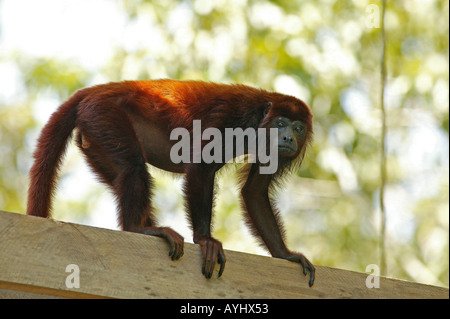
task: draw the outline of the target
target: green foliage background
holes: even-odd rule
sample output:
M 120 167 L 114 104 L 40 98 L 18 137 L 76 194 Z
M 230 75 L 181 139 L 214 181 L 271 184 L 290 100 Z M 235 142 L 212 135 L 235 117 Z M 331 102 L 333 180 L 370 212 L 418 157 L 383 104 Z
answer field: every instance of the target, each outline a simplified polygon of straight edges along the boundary
M 36 139 L 43 124 L 36 117 L 43 94 L 54 108 L 79 88 L 103 82 L 130 79 L 174 78 L 224 82 L 238 82 L 298 96 L 310 105 L 315 117 L 315 138 L 302 167 L 276 198 L 285 221 L 289 246 L 306 254 L 316 264 L 365 272 L 367 264 L 379 264 L 379 210 L 381 117 L 379 104 L 380 82 L 381 31 L 375 27 L 371 9 L 381 8 L 381 1 L 289 0 L 183 0 L 137 0 L 116 1 L 129 26 L 138 34 L 139 41 L 129 46 L 124 35 L 117 35 L 117 42 L 111 46 L 111 58 L 95 68 L 84 67 L 77 59 L 31 55 L 19 50 L 0 50 L 0 66 L 13 63 L 20 83 L 20 93 L 13 98 L 0 98 L 0 210 L 25 212 L 27 176 Z M 439 285 L 448 286 L 449 179 L 448 174 L 449 94 L 449 0 L 399 0 L 388 2 L 386 17 L 388 82 L 386 103 L 388 123 L 387 240 L 388 276 Z M 221 173 L 219 185 L 221 191 L 216 201 L 214 235 L 224 242 L 224 248 L 262 253 L 243 226 L 233 168 Z M 183 232 L 188 240 L 191 236 L 184 219 L 180 180 L 173 182 L 169 176 L 155 172 L 159 176 L 155 201 L 161 222 Z M 69 199 L 60 192 L 55 203 L 55 218 L 89 223 L 89 215 L 99 208 L 98 199 L 106 190 L 101 184 L 90 188 L 81 198 Z M 69 151 L 61 183 L 70 181 L 81 160 L 79 153 Z

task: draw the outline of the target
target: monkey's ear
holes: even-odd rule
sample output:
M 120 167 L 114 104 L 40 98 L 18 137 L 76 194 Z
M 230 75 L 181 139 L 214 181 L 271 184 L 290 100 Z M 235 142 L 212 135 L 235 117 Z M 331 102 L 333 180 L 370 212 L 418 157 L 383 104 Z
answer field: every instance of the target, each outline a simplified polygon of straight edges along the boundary
M 271 101 L 267 101 L 266 104 L 266 106 L 263 113 L 263 117 L 267 117 L 265 116 L 267 115 L 269 111 L 272 106 L 272 102 Z

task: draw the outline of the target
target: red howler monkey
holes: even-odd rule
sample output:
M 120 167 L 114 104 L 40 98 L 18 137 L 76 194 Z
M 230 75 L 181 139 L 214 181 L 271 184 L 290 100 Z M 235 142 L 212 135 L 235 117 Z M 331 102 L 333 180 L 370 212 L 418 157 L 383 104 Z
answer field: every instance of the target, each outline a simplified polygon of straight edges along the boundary
M 171 159 L 171 149 L 177 142 L 170 138 L 171 131 L 177 128 L 183 128 L 192 135 L 194 120 L 201 120 L 202 129 L 215 128 L 224 134 L 225 128 L 262 129 L 267 131 L 274 127 L 278 133 L 278 167 L 274 174 L 263 174 L 259 169 L 265 165 L 257 159 L 252 163 L 247 163 L 241 173 L 242 187 L 241 192 L 246 221 L 255 235 L 265 244 L 272 256 L 300 263 L 305 275 L 310 272 L 309 287 L 314 283 L 315 267 L 301 254 L 288 250 L 284 242 L 284 232 L 276 210 L 269 197 L 269 191 L 275 180 L 302 161 L 306 147 L 312 135 L 312 115 L 307 105 L 294 97 L 241 85 L 228 85 L 194 81 L 157 80 L 153 81 L 129 81 L 99 85 L 79 90 L 59 107 L 42 130 L 34 156 L 35 160 L 30 172 L 27 215 L 49 217 L 51 208 L 51 200 L 55 187 L 57 174 L 69 139 L 75 128 L 77 145 L 85 155 L 88 162 L 102 182 L 110 186 L 117 200 L 120 224 L 123 230 L 163 237 L 169 242 L 171 260 L 178 260 L 183 254 L 184 238 L 170 228 L 156 226 L 152 213 L 151 196 L 153 181 L 146 168 L 146 162 L 166 171 L 186 174 L 184 188 L 187 209 L 193 231 L 194 242 L 202 247 L 202 272 L 206 278 L 211 278 L 216 262 L 220 264 L 219 277 L 223 272 L 226 260 L 221 242 L 211 237 L 211 222 L 213 205 L 215 174 L 227 161 L 208 163 L 202 160 L 177 163 Z M 190 148 L 191 160 L 205 145 L 204 140 L 199 149 Z M 247 140 L 243 153 L 248 153 L 249 145 Z

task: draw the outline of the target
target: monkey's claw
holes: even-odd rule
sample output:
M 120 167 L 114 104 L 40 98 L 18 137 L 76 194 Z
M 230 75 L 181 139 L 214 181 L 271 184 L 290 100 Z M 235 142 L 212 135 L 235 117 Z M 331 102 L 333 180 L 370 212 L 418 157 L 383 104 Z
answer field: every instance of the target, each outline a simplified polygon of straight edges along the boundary
M 302 265 L 303 269 L 303 273 L 306 277 L 308 270 L 310 274 L 310 279 L 308 283 L 310 288 L 313 284 L 315 279 L 315 268 L 314 266 L 303 254 L 299 253 L 292 253 L 290 256 L 285 258 L 286 259 L 290 261 L 299 263 Z
M 204 238 L 206 239 L 201 239 L 195 242 L 201 246 L 202 254 L 202 273 L 207 279 L 211 278 L 217 260 L 220 265 L 218 276 L 219 278 L 223 273 L 226 261 L 225 255 L 223 250 L 221 242 L 213 238 Z

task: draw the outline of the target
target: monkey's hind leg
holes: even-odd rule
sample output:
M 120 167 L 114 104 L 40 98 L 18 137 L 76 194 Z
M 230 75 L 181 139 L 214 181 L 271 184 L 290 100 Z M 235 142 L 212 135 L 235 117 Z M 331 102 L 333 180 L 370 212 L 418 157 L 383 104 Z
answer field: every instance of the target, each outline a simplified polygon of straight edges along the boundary
M 183 255 L 184 238 L 169 227 L 157 227 L 152 212 L 150 197 L 151 197 L 152 179 L 147 170 L 144 156 L 141 147 L 131 123 L 124 112 L 118 109 L 100 113 L 102 108 L 98 108 L 85 117 L 80 113 L 78 124 L 79 132 L 77 141 L 80 148 L 87 157 L 87 161 L 103 182 L 111 187 L 116 198 L 119 214 L 119 222 L 123 230 L 161 237 L 166 239 L 170 246 L 169 256 L 175 261 Z M 102 120 L 93 120 L 97 117 Z

